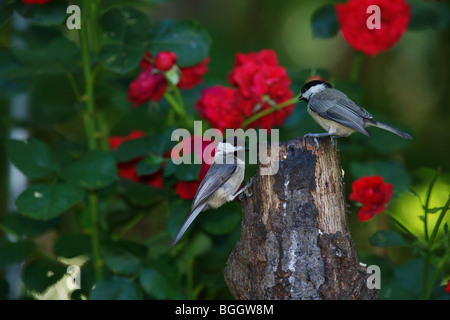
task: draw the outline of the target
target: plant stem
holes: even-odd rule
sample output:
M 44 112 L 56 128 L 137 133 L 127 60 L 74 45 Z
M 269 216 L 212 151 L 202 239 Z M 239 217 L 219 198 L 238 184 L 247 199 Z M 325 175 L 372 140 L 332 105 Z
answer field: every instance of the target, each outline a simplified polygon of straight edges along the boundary
M 164 94 L 164 98 L 168 101 L 170 105 L 182 122 L 184 126 L 189 127 L 190 127 L 189 122 L 188 124 L 186 112 L 184 108 L 184 105 L 182 105 L 176 100 L 172 94 L 166 91 Z
M 284 108 L 290 105 L 297 103 L 297 99 L 301 96 L 297 94 L 297 96 L 289 100 L 283 102 L 279 104 L 268 109 L 263 110 L 253 115 L 249 118 L 244 121 L 242 126 L 244 130 L 245 129 L 251 124 L 256 121 L 263 117 L 272 113 L 276 111 L 282 110 Z
M 103 269 L 103 262 L 100 251 L 99 237 L 98 222 L 98 197 L 96 193 L 91 190 L 88 194 L 89 208 L 89 215 L 92 229 L 91 232 L 91 242 L 93 258 L 94 265 L 95 275 L 97 281 L 101 280 L 103 276 L 102 267 Z
M 364 56 L 363 54 L 359 52 L 355 52 L 351 69 L 350 77 L 350 81 L 355 82 L 357 82 L 359 77 L 360 70 Z
M 440 226 L 450 206 L 450 195 L 449 198 L 446 203 L 442 210 L 438 219 L 433 229 L 433 231 L 430 238 L 430 248 L 432 249 Z
M 84 112 L 83 116 L 86 133 L 88 140 L 88 145 L 90 150 L 96 149 L 96 133 L 94 113 L 94 89 L 90 58 L 89 50 L 88 37 L 88 28 L 89 0 L 83 0 L 83 6 L 82 27 L 80 30 L 80 41 L 82 57 L 83 70 L 85 85 L 85 91 L 86 109 Z
M 125 234 L 127 233 L 138 223 L 145 217 L 145 213 L 146 212 L 142 211 L 137 214 L 116 234 L 111 237 L 116 241 L 122 239 Z
M 439 262 L 432 274 L 431 274 L 429 282 L 425 283 L 424 284 L 420 298 L 422 300 L 426 300 L 430 299 L 433 289 L 435 286 L 439 278 L 439 276 L 443 270 L 446 263 L 450 257 L 450 251 L 448 250 L 447 250 L 445 255 L 444 256 Z M 428 273 L 429 263 L 429 255 L 431 252 L 427 255 L 427 261 L 426 270 Z
M 431 195 L 432 190 L 436 181 L 437 181 L 440 169 L 438 168 L 428 188 L 426 197 L 425 201 L 424 212 L 424 231 L 425 239 L 428 243 L 429 240 L 428 229 L 428 216 L 429 206 Z
M 97 1 L 92 2 L 88 0 L 83 0 L 82 21 L 82 26 L 80 30 L 80 41 L 82 57 L 83 72 L 85 84 L 85 96 L 86 108 L 83 115 L 85 129 L 88 141 L 89 150 L 94 150 L 98 149 L 97 142 L 97 134 L 95 118 L 94 81 L 94 75 L 91 68 L 91 63 L 89 45 L 89 37 L 88 18 L 90 17 L 95 20 L 96 16 L 92 16 L 92 12 L 96 12 Z M 98 220 L 98 197 L 97 193 L 93 191 L 88 191 L 88 209 L 91 227 L 91 241 L 93 262 L 95 273 L 95 277 L 97 281 L 101 280 L 103 275 L 102 269 L 103 267 L 103 262 L 100 251 Z M 97 21 L 90 21 L 94 26 Z M 93 39 L 97 42 L 97 36 Z
M 188 295 L 190 300 L 194 300 L 195 299 L 193 289 L 193 272 L 194 258 L 190 257 L 189 257 L 186 262 L 187 266 L 186 267 L 187 287 Z

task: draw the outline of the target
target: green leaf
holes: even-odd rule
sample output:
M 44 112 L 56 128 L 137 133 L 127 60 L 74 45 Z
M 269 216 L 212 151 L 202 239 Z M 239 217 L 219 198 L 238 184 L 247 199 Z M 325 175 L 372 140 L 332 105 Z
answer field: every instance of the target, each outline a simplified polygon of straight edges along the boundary
M 144 54 L 145 50 L 144 46 L 138 43 L 123 43 L 119 44 L 108 45 L 102 48 L 99 58 L 104 67 L 108 70 L 116 73 L 123 74 L 127 73 L 131 71 L 136 68 L 142 58 Z
M 65 275 L 66 271 L 66 266 L 57 262 L 49 260 L 36 260 L 24 266 L 23 279 L 24 284 L 29 290 L 34 291 L 38 293 L 44 293 L 49 287 L 53 285 L 57 282 Z
M 36 44 L 31 45 L 25 48 L 13 48 L 14 56 L 25 65 L 31 66 L 22 70 L 23 76 L 29 77 L 30 73 L 35 75 L 64 73 L 75 68 L 80 56 L 80 49 L 74 42 L 61 36 L 53 39 L 39 39 Z M 45 46 L 45 50 L 43 50 L 43 46 Z
M 180 199 L 175 200 L 169 203 L 170 216 L 167 222 L 167 229 L 172 239 L 176 234 L 183 223 L 186 219 L 190 211 L 191 204 L 187 201 Z M 189 233 L 196 223 L 194 220 L 194 223 L 191 225 L 183 236 L 184 237 Z
M 0 224 L 8 228 L 17 234 L 23 236 L 32 237 L 36 237 L 46 232 L 51 228 L 55 228 L 60 221 L 58 218 L 46 221 L 38 220 L 26 217 L 20 214 L 14 213 L 8 213 L 2 217 Z
M 139 10 L 129 7 L 121 7 L 119 8 L 112 8 L 103 15 L 100 22 L 102 30 L 109 38 L 116 40 L 129 42 L 142 42 L 147 36 L 146 32 L 151 28 L 149 17 Z
M 59 238 L 55 244 L 53 248 L 53 252 L 54 252 L 56 256 L 60 257 L 69 258 L 73 258 L 81 255 L 88 254 L 91 250 L 91 240 L 89 236 L 84 234 L 67 234 L 69 235 L 64 235 Z
M 137 183 L 125 179 L 121 179 L 119 184 L 121 192 L 130 203 L 137 206 L 149 206 L 159 202 L 163 200 L 167 197 L 167 192 L 163 190 L 145 184 Z
M 54 185 L 42 185 L 44 184 L 33 185 L 27 188 L 16 200 L 17 210 L 24 215 L 28 217 L 43 220 L 48 220 L 54 218 L 82 200 L 84 193 L 83 189 L 80 188 L 71 184 L 61 183 Z
M 231 202 L 217 209 L 212 209 L 205 212 L 200 215 L 198 219 L 204 230 L 212 234 L 217 235 L 221 235 L 226 234 L 230 232 L 238 225 L 241 220 L 241 216 L 240 207 L 236 202 Z
M 165 158 L 158 155 L 152 154 L 151 155 L 144 159 L 139 162 L 136 166 L 136 170 L 139 176 L 140 175 L 149 175 L 154 173 L 161 169 L 162 165 L 165 161 Z
M 128 279 L 119 277 L 112 277 L 114 278 L 101 280 L 97 283 L 96 283 L 94 288 L 91 292 L 89 298 L 91 300 L 137 300 L 142 298 L 142 294 L 138 286 L 133 283 Z
M 178 180 L 185 181 L 195 181 L 199 180 L 201 165 L 202 164 L 197 164 L 191 163 L 193 164 L 180 164 L 176 166 L 175 172 L 175 176 Z
M 115 159 L 118 163 L 126 162 L 146 155 L 151 151 L 152 147 L 152 140 L 147 136 L 145 136 L 140 138 L 129 140 L 122 143 L 114 150 L 112 152 Z
M 95 150 L 87 153 L 81 158 L 65 167 L 60 174 L 62 178 L 69 182 L 90 190 L 100 189 L 108 186 L 118 179 L 118 174 L 116 164 L 114 158 L 111 153 L 103 150 Z
M 28 240 L 21 241 L 15 242 L 11 242 L 3 238 L 0 238 L 0 270 L 3 270 L 7 266 L 14 263 L 18 263 L 24 261 L 28 256 L 34 249 L 35 247 L 34 243 Z
M 177 64 L 182 67 L 194 65 L 199 63 L 207 57 L 209 53 L 209 49 L 211 41 L 208 33 L 201 25 L 193 21 L 187 21 L 179 22 L 172 20 L 164 20 L 156 25 L 152 31 L 153 35 L 148 46 L 149 51 L 153 54 L 163 51 L 173 51 L 177 56 Z
M 118 241 L 120 242 L 109 243 L 102 248 L 102 252 L 106 266 L 110 269 L 115 273 L 130 275 L 135 274 L 140 268 L 142 264 L 141 257 L 146 257 L 146 248 L 139 245 L 130 241 Z
M 66 18 L 66 14 L 67 4 L 65 1 L 52 1 L 44 5 L 34 4 L 25 4 L 20 1 L 16 1 L 16 11 L 31 22 L 38 25 L 47 26 L 56 25 L 60 24 L 64 22 Z
M 139 281 L 145 292 L 155 298 L 160 299 L 170 299 L 176 297 L 179 293 L 179 286 L 174 285 L 165 275 L 155 269 L 155 268 L 149 267 L 142 270 L 140 274 Z
M 339 26 L 336 13 L 335 6 L 334 4 L 330 4 L 319 8 L 313 13 L 311 21 L 312 32 L 314 37 L 321 38 L 328 38 L 333 37 L 337 34 L 339 30 Z
M 369 240 L 370 242 L 373 246 L 382 247 L 384 248 L 387 247 L 404 246 L 408 244 L 403 238 L 397 231 L 389 230 L 384 230 L 376 232 Z
M 33 179 L 42 178 L 55 172 L 59 169 L 59 165 L 53 152 L 47 144 L 42 141 L 35 139 L 29 139 L 26 141 L 10 140 L 6 142 L 6 146 L 8 154 L 12 163 L 29 178 Z

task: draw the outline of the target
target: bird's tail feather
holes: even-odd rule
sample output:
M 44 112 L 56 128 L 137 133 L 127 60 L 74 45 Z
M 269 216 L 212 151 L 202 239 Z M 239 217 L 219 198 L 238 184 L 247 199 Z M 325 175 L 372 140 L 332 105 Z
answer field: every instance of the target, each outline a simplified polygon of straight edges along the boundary
M 389 131 L 405 139 L 412 139 L 411 135 L 408 134 L 392 126 L 385 123 L 380 122 L 376 122 L 374 123 L 369 123 L 373 126 Z
M 182 226 L 179 230 L 169 246 L 170 247 L 172 247 L 177 243 L 188 228 L 198 215 L 204 208 L 206 204 L 207 203 L 204 203 L 195 208 L 189 215 L 188 217 Z

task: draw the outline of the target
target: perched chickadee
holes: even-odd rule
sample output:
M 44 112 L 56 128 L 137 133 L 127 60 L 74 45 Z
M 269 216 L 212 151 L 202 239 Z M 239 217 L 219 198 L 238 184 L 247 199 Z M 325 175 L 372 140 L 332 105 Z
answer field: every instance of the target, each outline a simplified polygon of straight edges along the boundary
M 249 182 L 246 186 L 236 193 L 244 178 L 245 164 L 245 151 L 249 150 L 245 145 L 245 141 L 237 137 L 230 137 L 219 143 L 216 147 L 213 163 L 204 178 L 201 182 L 194 197 L 190 212 L 186 220 L 171 243 L 170 247 L 174 246 L 179 240 L 187 229 L 198 215 L 201 212 L 209 208 L 217 208 L 228 202 L 233 200 L 240 194 L 248 188 L 251 182 Z
M 365 128 L 369 126 L 374 126 L 394 133 L 405 139 L 413 139 L 410 135 L 390 125 L 381 122 L 377 122 L 365 109 L 356 104 L 340 91 L 332 87 L 332 85 L 325 81 L 313 80 L 304 85 L 301 91 L 301 97 L 297 100 L 305 100 L 308 104 L 307 109 L 309 114 L 313 117 L 315 121 L 327 131 L 327 133 L 317 134 L 309 134 L 305 135 L 314 137 L 325 136 L 334 136 L 343 137 L 348 136 L 355 131 L 361 132 L 367 136 L 371 135 Z

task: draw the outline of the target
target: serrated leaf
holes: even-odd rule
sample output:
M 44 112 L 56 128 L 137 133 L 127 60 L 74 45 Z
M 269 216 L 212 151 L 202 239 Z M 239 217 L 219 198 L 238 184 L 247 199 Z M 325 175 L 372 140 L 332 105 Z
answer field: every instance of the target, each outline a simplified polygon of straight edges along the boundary
M 89 300 L 136 300 L 141 299 L 142 294 L 138 286 L 133 283 L 127 278 L 114 277 L 110 279 L 103 279 L 96 283 L 94 288 L 91 292 L 89 296 Z
M 187 201 L 180 199 L 175 200 L 177 201 L 171 201 L 169 204 L 170 216 L 167 222 L 167 228 L 170 235 L 173 238 L 186 219 L 190 211 L 191 204 Z M 195 224 L 195 221 L 187 230 L 184 236 L 189 233 Z
M 201 225 L 203 229 L 209 233 L 216 235 L 221 235 L 226 234 L 230 232 L 238 225 L 241 220 L 241 216 L 240 207 L 234 202 L 224 205 L 216 210 L 212 209 L 208 211 L 203 214 L 198 218 Z
M 114 157 L 116 161 L 120 163 L 125 162 L 147 155 L 152 149 L 152 140 L 147 136 L 143 137 L 126 141 L 120 144 L 117 148 L 112 151 Z
M 101 52 L 99 57 L 101 62 L 106 69 L 115 73 L 124 74 L 129 72 L 136 68 L 144 54 L 145 50 L 144 46 L 139 43 L 122 43 L 118 44 L 108 45 L 102 48 Z
M 195 181 L 199 180 L 200 171 L 201 167 L 201 164 L 196 164 L 192 163 L 190 164 L 180 164 L 176 166 L 175 172 L 175 176 L 178 180 L 185 181 Z
M 163 163 L 166 161 L 165 158 L 155 154 L 151 154 L 151 155 L 144 159 L 139 162 L 136 166 L 136 170 L 139 176 L 142 175 L 149 175 L 154 173 L 161 169 Z
M 408 244 L 398 232 L 391 230 L 383 230 L 375 233 L 369 240 L 372 245 L 379 247 L 384 247 L 403 246 Z
M 52 220 L 44 221 L 34 219 L 26 217 L 20 214 L 14 213 L 9 213 L 2 217 L 2 219 L 0 222 L 1 225 L 5 226 L 17 234 L 23 236 L 32 237 L 36 237 L 46 232 L 50 229 L 56 227 L 60 220 L 57 218 Z
M 48 260 L 36 260 L 24 266 L 23 279 L 24 284 L 29 290 L 34 291 L 38 293 L 44 293 L 50 287 L 60 280 L 66 272 L 66 266 L 54 261 Z
M 169 299 L 173 298 L 179 294 L 179 286 L 174 285 L 165 275 L 155 269 L 155 268 L 149 267 L 142 270 L 140 274 L 139 281 L 145 292 L 155 298 L 160 299 Z
M 135 243 L 128 241 L 121 241 L 119 242 L 109 243 L 103 246 L 102 251 L 105 263 L 108 268 L 115 273 L 130 275 L 135 274 L 139 270 L 142 265 L 141 257 L 146 257 L 146 252 L 145 248 Z
M 35 246 L 33 242 L 27 240 L 15 242 L 11 242 L 5 239 L 0 238 L 0 270 L 2 270 L 7 266 L 14 263 L 18 263 L 24 261 L 30 253 L 34 250 Z
M 11 161 L 18 169 L 28 177 L 32 179 L 42 178 L 57 171 L 59 167 L 56 157 L 48 145 L 42 141 L 37 139 L 30 139 L 26 141 L 10 140 L 6 142 L 7 151 Z
M 329 38 L 334 36 L 338 33 L 339 29 L 339 25 L 334 4 L 330 4 L 319 8 L 313 13 L 311 21 L 312 32 L 314 37 L 321 38 Z
M 111 153 L 103 150 L 95 150 L 87 153 L 81 158 L 65 167 L 61 172 L 60 176 L 67 181 L 74 184 L 87 189 L 92 190 L 103 188 L 108 186 L 118 179 L 118 174 L 116 164 L 114 158 Z
M 207 57 L 209 53 L 209 49 L 211 41 L 208 33 L 201 25 L 193 21 L 187 21 L 179 22 L 172 20 L 164 20 L 156 25 L 152 30 L 152 35 L 148 48 L 152 55 L 162 51 L 173 51 L 177 56 L 177 64 L 182 67 L 187 66 L 191 66 L 199 63 Z
M 45 185 L 43 184 L 33 185 L 27 188 L 16 200 L 17 210 L 22 214 L 28 217 L 43 220 L 48 220 L 56 217 L 68 209 L 82 200 L 84 193 L 83 189 L 71 184 L 61 183 L 54 185 Z
M 147 37 L 146 31 L 151 27 L 149 17 L 139 10 L 129 7 L 122 7 L 118 8 L 111 8 L 105 13 L 101 19 L 101 24 L 102 30 L 108 37 L 112 39 L 130 43 L 131 42 L 139 42 L 143 40 Z
M 84 234 L 70 234 L 68 235 L 64 235 L 59 238 L 55 244 L 53 248 L 53 252 L 54 252 L 56 256 L 60 257 L 69 258 L 73 258 L 85 254 L 89 253 L 91 250 L 91 240 L 89 236 Z
M 140 183 L 136 183 L 130 180 L 122 179 L 119 184 L 121 192 L 130 203 L 137 206 L 149 206 L 154 204 L 163 200 L 167 197 L 167 192 L 158 188 L 154 187 L 144 184 Z

